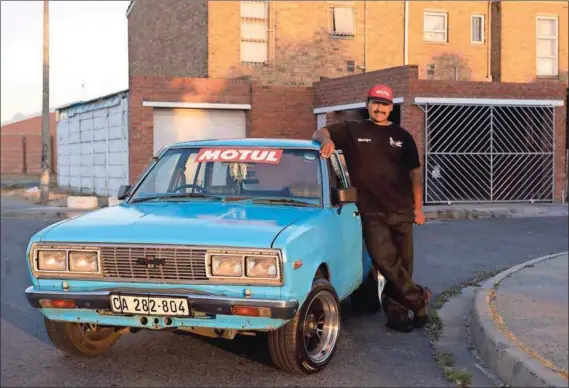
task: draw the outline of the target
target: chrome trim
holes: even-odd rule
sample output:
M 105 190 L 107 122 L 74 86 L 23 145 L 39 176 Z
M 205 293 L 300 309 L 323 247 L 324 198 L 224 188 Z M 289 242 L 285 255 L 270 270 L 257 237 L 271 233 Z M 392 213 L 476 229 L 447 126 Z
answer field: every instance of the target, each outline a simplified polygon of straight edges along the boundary
M 203 285 L 220 284 L 224 285 L 279 286 L 284 285 L 282 252 L 277 249 L 249 247 L 236 247 L 200 245 L 143 243 L 107 243 L 85 242 L 68 242 L 55 241 L 51 242 L 37 242 L 32 244 L 29 257 L 33 276 L 37 278 L 48 279 L 68 279 L 110 282 L 155 283 L 166 284 L 198 284 Z M 230 277 L 208 277 L 208 279 L 195 280 L 181 279 L 144 278 L 112 277 L 104 275 L 103 260 L 101 256 L 101 251 L 106 248 L 155 249 L 177 249 L 205 251 L 204 262 L 206 277 L 210 272 L 209 263 L 207 259 L 210 254 L 228 254 L 250 256 L 262 256 L 271 255 L 277 258 L 278 278 Z M 41 249 L 64 250 L 68 251 L 83 250 L 98 250 L 99 272 L 95 273 L 86 273 L 55 271 L 46 272 L 38 271 L 34 265 L 34 253 Z
M 54 276 L 59 277 L 63 276 L 71 278 L 96 278 L 103 276 L 103 272 L 100 251 L 97 247 L 92 247 L 85 249 L 86 244 L 79 244 L 75 246 L 71 244 L 66 244 L 54 246 L 54 244 L 33 243 L 31 247 L 29 257 L 28 257 L 33 276 L 36 277 L 44 276 L 49 277 Z M 97 255 L 98 272 L 90 272 L 70 271 L 70 252 L 95 252 Z M 65 256 L 66 270 L 39 270 L 39 251 L 65 251 Z
M 124 288 L 119 291 L 110 289 L 90 291 L 62 291 L 34 290 L 34 286 L 28 286 L 25 291 L 27 295 L 36 295 L 42 297 L 48 296 L 53 297 L 59 297 L 63 299 L 75 296 L 84 296 L 82 297 L 99 296 L 110 297 L 111 294 L 146 295 L 157 297 L 179 297 L 183 296 L 197 300 L 204 300 L 216 302 L 227 302 L 232 304 L 247 305 L 254 305 L 258 306 L 262 304 L 266 304 L 276 307 L 288 307 L 298 302 L 295 300 L 285 300 L 263 299 L 229 297 L 213 295 L 206 295 L 190 290 L 187 293 L 183 294 L 177 290 L 174 292 L 168 292 L 168 290 L 158 290 L 151 291 L 147 289 L 143 291 L 133 288 Z
M 282 270 L 282 263 L 279 255 L 272 252 L 268 252 L 265 254 L 260 254 L 241 252 L 232 253 L 228 252 L 219 253 L 212 251 L 208 251 L 205 256 L 206 262 L 206 274 L 208 278 L 223 281 L 248 280 L 252 280 L 272 282 L 280 282 Z M 228 256 L 232 257 L 241 256 L 242 272 L 241 276 L 227 276 L 213 275 L 212 270 L 212 256 Z M 262 277 L 257 277 L 247 276 L 247 258 L 274 258 L 277 269 L 277 276 L 268 278 Z
M 78 309 L 96 310 L 100 315 L 108 311 L 112 311 L 110 297 L 114 294 L 137 296 L 185 298 L 189 304 L 191 312 L 200 314 L 219 315 L 233 315 L 232 306 L 265 307 L 271 309 L 271 318 L 288 320 L 293 318 L 299 309 L 299 303 L 297 299 L 285 300 L 228 297 L 216 295 L 206 295 L 189 290 L 183 293 L 180 289 L 168 290 L 144 290 L 133 288 L 109 289 L 90 291 L 61 291 L 35 290 L 32 285 L 25 289 L 26 298 L 33 308 L 42 308 L 38 301 L 42 299 L 57 299 L 74 300 Z M 118 315 L 132 316 L 133 314 L 112 313 Z M 194 318 L 191 315 L 183 318 Z

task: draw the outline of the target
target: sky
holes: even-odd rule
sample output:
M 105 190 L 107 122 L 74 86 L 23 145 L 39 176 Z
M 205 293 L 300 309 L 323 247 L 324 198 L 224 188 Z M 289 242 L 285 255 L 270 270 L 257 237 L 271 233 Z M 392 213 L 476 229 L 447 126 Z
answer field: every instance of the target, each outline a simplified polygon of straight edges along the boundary
M 76 101 L 93 98 L 128 88 L 128 51 L 126 10 L 130 1 L 110 0 L 112 1 L 49 1 L 50 109 Z M 2 0 L 0 4 L 1 8 L 1 42 L 0 47 L 1 69 L 1 119 L 2 123 L 13 119 L 16 114 L 28 115 L 36 113 L 40 115 L 42 110 L 43 10 L 43 1 L 8 1 Z

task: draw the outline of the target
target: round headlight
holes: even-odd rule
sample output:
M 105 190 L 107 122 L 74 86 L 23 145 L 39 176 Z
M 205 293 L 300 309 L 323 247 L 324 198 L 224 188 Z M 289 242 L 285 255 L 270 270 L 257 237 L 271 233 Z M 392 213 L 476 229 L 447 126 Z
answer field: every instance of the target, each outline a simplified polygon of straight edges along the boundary
M 38 269 L 44 271 L 65 271 L 67 268 L 67 258 L 66 251 L 48 250 L 40 250 L 38 253 Z

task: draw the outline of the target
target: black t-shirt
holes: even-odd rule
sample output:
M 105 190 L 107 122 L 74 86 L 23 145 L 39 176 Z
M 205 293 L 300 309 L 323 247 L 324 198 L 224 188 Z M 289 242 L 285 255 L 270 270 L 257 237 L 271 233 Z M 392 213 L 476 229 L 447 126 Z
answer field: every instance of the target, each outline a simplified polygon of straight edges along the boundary
M 362 121 L 347 121 L 326 127 L 329 131 L 336 148 L 343 152 L 352 183 L 358 189 L 358 208 L 362 214 L 379 212 L 384 213 L 413 214 L 413 197 L 411 180 L 409 174 L 410 170 L 420 167 L 419 155 L 416 144 L 411 134 L 394 123 L 388 126 L 379 126 L 368 120 Z

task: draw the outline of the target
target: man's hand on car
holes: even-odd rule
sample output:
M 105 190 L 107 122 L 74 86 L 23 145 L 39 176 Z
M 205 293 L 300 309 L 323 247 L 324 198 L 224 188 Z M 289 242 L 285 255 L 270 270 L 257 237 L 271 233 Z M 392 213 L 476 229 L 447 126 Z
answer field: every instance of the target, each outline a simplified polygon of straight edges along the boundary
M 335 149 L 335 145 L 332 140 L 325 140 L 321 145 L 320 150 L 321 156 L 325 158 L 329 158 L 331 156 Z

